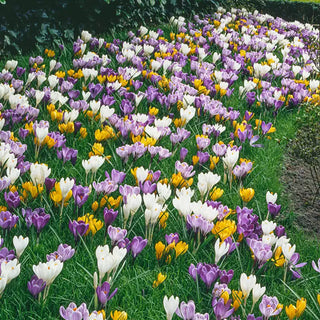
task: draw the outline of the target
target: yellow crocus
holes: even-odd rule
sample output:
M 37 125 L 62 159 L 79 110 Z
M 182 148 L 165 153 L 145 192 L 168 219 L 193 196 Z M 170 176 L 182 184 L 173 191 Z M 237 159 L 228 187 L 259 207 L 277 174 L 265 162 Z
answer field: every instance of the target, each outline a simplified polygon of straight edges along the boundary
M 174 248 L 176 253 L 176 259 L 179 255 L 187 253 L 188 248 L 188 244 L 182 241 L 179 241 L 175 246 Z
M 302 297 L 300 300 L 297 300 L 296 305 L 296 317 L 299 318 L 302 314 L 306 308 L 306 303 L 307 305 L 306 299 Z
M 153 288 L 157 288 L 161 283 L 163 283 L 167 276 L 161 273 L 160 272 L 157 276 L 157 278 L 153 283 Z
M 220 238 L 222 242 L 227 238 L 232 235 L 236 232 L 236 226 L 235 221 L 227 219 L 222 219 L 224 220 L 219 221 L 215 224 L 213 230 L 212 228 L 212 233 L 215 234 L 219 235 Z
M 240 194 L 241 198 L 243 201 L 243 202 L 247 203 L 252 200 L 253 197 L 255 193 L 255 190 L 253 188 L 249 188 L 245 189 L 246 188 L 241 188 L 240 190 Z
M 281 267 L 283 266 L 285 262 L 285 258 L 284 255 L 280 254 L 282 253 L 282 248 L 280 247 L 278 247 L 275 252 L 273 261 L 275 262 L 275 266 L 277 267 Z
M 161 212 L 159 216 L 159 221 L 161 228 L 165 229 L 167 225 L 167 221 L 169 216 L 169 214 L 166 210 L 165 212 Z
M 125 311 L 121 311 L 115 310 L 116 311 L 111 311 L 110 315 L 112 319 L 113 320 L 127 320 L 128 315 L 127 314 Z
M 211 191 L 209 195 L 211 199 L 211 200 L 215 201 L 221 197 L 223 195 L 224 191 L 225 190 L 215 187 L 214 187 L 212 191 Z
M 89 227 L 85 235 L 88 235 L 90 231 L 93 234 L 91 235 L 95 235 L 97 231 L 98 231 L 102 228 L 104 224 L 102 221 L 95 218 L 94 219 L 94 215 L 87 213 L 87 214 L 83 216 L 78 218 L 78 221 L 83 221 L 87 224 L 89 224 Z
M 164 251 L 166 247 L 165 244 L 164 244 L 160 241 L 155 244 L 156 255 L 156 259 L 159 260 L 162 258 Z
M 193 183 L 193 178 L 191 178 L 187 180 L 185 180 L 182 176 L 180 172 L 176 173 L 178 174 L 173 174 L 171 180 L 172 185 L 176 188 L 190 187 Z
M 293 320 L 296 316 L 296 307 L 294 305 L 290 304 L 290 305 L 285 307 L 285 311 L 287 315 L 289 320 Z
M 233 301 L 232 306 L 235 310 L 237 310 L 241 304 L 243 299 L 243 295 L 242 291 L 240 291 L 232 290 L 232 297 Z

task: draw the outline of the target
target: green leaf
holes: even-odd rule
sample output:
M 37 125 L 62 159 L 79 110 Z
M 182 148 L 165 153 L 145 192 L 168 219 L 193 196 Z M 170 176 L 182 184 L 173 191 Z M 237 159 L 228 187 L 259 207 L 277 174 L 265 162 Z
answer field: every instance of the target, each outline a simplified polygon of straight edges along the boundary
M 6 4 L 6 0 L 0 0 L 0 4 Z

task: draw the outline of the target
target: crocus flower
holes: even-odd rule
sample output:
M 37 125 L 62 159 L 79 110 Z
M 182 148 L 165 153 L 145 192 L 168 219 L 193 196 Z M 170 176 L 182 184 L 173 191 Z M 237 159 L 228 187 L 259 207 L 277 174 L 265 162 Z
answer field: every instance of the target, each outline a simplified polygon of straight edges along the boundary
M 176 314 L 181 318 L 185 320 L 191 320 L 194 318 L 195 312 L 195 305 L 194 301 L 191 300 L 187 303 L 183 301 L 180 305 L 180 308 L 176 309 Z
M 316 263 L 313 259 L 312 263 L 312 266 L 315 271 L 319 273 L 320 273 L 320 259 L 319 257 L 317 265 Z
M 20 237 L 14 236 L 13 241 L 13 242 L 16 252 L 17 259 L 19 259 L 25 249 L 28 245 L 29 241 L 29 238 L 28 237 L 18 236 Z
M 34 225 L 36 229 L 38 234 L 40 233 L 42 229 L 46 226 L 49 221 L 51 217 L 50 214 L 47 214 L 45 213 L 43 208 L 39 208 L 39 210 L 37 210 L 33 211 L 33 213 L 31 217 L 32 224 Z M 40 210 L 41 209 L 43 210 Z M 26 219 L 27 221 L 27 218 Z
M 104 282 L 101 286 L 97 286 L 96 291 L 99 301 L 103 306 L 104 308 L 108 301 L 112 299 L 113 296 L 117 293 L 118 289 L 117 287 L 111 294 L 110 291 L 110 285 L 108 282 Z
M 4 198 L 7 204 L 8 204 L 8 208 L 17 208 L 20 204 L 20 197 L 17 191 L 16 192 L 12 192 L 10 191 L 9 193 L 5 192 L 4 194 Z
M 12 215 L 9 211 L 1 211 L 0 214 L 0 226 L 2 229 L 6 229 L 11 230 L 16 224 L 19 219 L 20 218 L 16 215 Z
M 217 298 L 214 298 L 212 302 L 212 304 L 213 310 L 217 320 L 220 320 L 228 318 L 234 312 L 234 308 L 230 308 L 231 304 L 231 299 L 229 300 L 225 303 L 224 299 L 222 298 L 221 297 L 218 301 Z
M 139 253 L 145 248 L 148 242 L 148 240 L 146 239 L 144 239 L 140 236 L 136 236 L 132 239 L 130 247 L 133 258 L 136 258 Z
M 264 295 L 262 299 L 262 301 L 259 305 L 259 309 L 262 314 L 266 320 L 270 318 L 272 316 L 278 315 L 282 310 L 282 306 L 280 305 L 278 300 L 277 297 L 270 297 L 266 295 Z
M 171 296 L 168 300 L 168 298 L 166 295 L 163 300 L 163 304 L 166 312 L 167 320 L 171 320 L 179 305 L 179 297 L 177 297 Z
M 75 203 L 76 206 L 80 208 L 82 207 L 87 200 L 89 196 L 90 192 L 89 187 L 84 187 L 80 185 L 74 185 L 72 189 L 72 195 L 74 199 Z
M 75 303 L 71 302 L 69 305 L 66 309 L 62 306 L 60 307 L 59 312 L 61 317 L 66 320 L 73 320 L 77 319 L 81 320 L 82 319 L 84 320 L 89 319 L 89 312 L 85 303 L 82 303 L 78 308 Z
M 72 222 L 70 219 L 69 224 L 69 229 L 72 233 L 76 242 L 78 241 L 79 236 L 84 236 L 84 235 L 87 231 L 90 225 L 81 220 L 79 221 L 73 220 Z
M 35 299 L 38 295 L 38 294 L 44 290 L 46 285 L 46 282 L 41 279 L 40 279 L 35 275 L 33 275 L 30 280 L 29 282 L 28 280 L 27 286 L 29 291 L 34 297 Z
M 105 225 L 108 229 L 108 226 L 112 224 L 116 218 L 118 214 L 118 211 L 116 210 L 105 208 L 104 211 L 104 217 Z
M 125 238 L 127 234 L 127 230 L 126 229 L 122 229 L 118 227 L 114 227 L 110 225 L 109 225 L 107 229 L 108 234 L 112 242 L 112 245 L 116 244 L 119 241 Z
M 53 260 L 57 260 L 57 259 L 63 262 L 72 258 L 75 252 L 75 248 L 74 250 L 70 245 L 66 244 L 60 244 L 58 247 L 57 251 L 54 252 L 48 255 L 47 256 L 47 261 Z

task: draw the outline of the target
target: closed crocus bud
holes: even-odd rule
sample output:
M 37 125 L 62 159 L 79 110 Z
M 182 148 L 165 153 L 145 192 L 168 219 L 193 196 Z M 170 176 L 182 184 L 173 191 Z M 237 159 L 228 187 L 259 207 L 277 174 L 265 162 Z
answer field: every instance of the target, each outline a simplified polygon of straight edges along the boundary
M 118 214 L 118 211 L 116 211 L 112 209 L 105 208 L 104 211 L 104 216 L 105 226 L 107 227 L 113 223 L 116 218 Z
M 266 288 L 267 287 L 261 287 L 261 285 L 257 283 L 253 286 L 252 292 L 253 304 L 253 305 L 262 297 L 265 292 Z
M 62 199 L 65 199 L 68 193 L 70 192 L 74 185 L 74 179 L 70 179 L 69 177 L 65 179 L 63 178 L 61 178 L 60 182 L 60 186 L 62 197 Z
M 0 299 L 2 295 L 7 284 L 7 277 L 5 275 L 1 274 L 0 275 Z
M 282 247 L 282 251 L 285 258 L 288 263 L 290 261 L 293 254 L 295 253 L 296 245 L 291 246 L 290 243 L 285 243 L 280 247 Z
M 13 240 L 13 244 L 15 248 L 16 252 L 17 259 L 19 259 L 25 249 L 28 245 L 29 241 L 29 238 L 28 237 L 24 238 L 21 234 L 19 237 L 15 236 L 14 236 Z
M 240 284 L 241 290 L 243 293 L 244 298 L 247 299 L 251 291 L 256 283 L 256 276 L 252 275 L 248 276 L 244 273 L 242 273 L 240 277 Z
M 28 280 L 27 286 L 29 291 L 35 298 L 37 297 L 39 293 L 43 291 L 46 285 L 46 282 L 41 279 L 40 279 L 35 275 L 33 275 L 30 280 L 29 282 Z
M 102 285 L 97 287 L 96 292 L 100 303 L 104 306 L 106 305 L 107 301 L 111 300 L 113 296 L 117 293 L 118 289 L 117 287 L 111 294 L 110 291 L 110 285 L 108 282 L 104 282 Z
M 277 200 L 277 193 L 274 193 L 274 194 L 269 191 L 268 191 L 266 195 L 266 202 L 269 203 L 275 204 L 275 203 Z
M 230 244 L 228 242 L 228 245 L 225 241 L 221 243 L 220 242 L 220 238 L 218 238 L 215 243 L 215 264 L 217 264 L 222 257 L 228 252 Z
M 133 258 L 137 258 L 136 257 L 146 246 L 148 242 L 148 240 L 146 239 L 144 239 L 140 236 L 135 236 L 132 240 L 130 248 L 133 256 Z
M 168 298 L 166 295 L 163 300 L 163 302 L 164 308 L 166 312 L 167 320 L 171 320 L 173 316 L 179 305 L 179 297 L 177 297 L 171 296 L 168 300 Z

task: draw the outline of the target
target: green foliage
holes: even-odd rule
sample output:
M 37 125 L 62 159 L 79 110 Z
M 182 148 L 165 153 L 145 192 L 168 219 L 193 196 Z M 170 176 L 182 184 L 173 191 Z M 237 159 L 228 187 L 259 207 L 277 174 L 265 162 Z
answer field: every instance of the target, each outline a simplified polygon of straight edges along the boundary
M 173 15 L 181 15 L 190 17 L 196 13 L 206 12 L 207 13 L 212 12 L 219 4 L 220 0 L 128 0 L 94 0 L 90 1 L 78 0 L 56 0 L 48 1 L 34 0 L 26 1 L 18 0 L 9 2 L 0 10 L 0 17 L 1 21 L 0 30 L 0 55 L 17 54 L 24 52 L 29 52 L 37 44 L 44 46 L 50 46 L 53 42 L 62 41 L 70 41 L 83 30 L 87 30 L 92 33 L 98 35 L 116 27 L 117 31 L 131 27 L 137 27 L 142 24 L 166 22 Z

